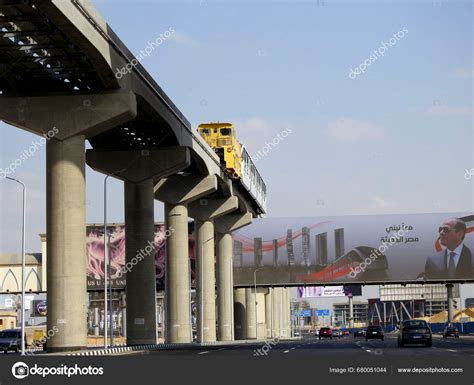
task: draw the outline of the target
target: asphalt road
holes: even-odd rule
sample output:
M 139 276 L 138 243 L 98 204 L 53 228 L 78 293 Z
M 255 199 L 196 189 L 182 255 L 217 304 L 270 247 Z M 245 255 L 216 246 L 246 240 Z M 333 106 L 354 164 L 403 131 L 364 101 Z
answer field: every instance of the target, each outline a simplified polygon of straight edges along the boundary
M 143 352 L 142 354 L 176 356 L 204 355 L 209 356 L 271 357 L 276 356 L 309 356 L 321 354 L 325 356 L 336 355 L 342 352 L 346 355 L 353 355 L 359 357 L 366 355 L 402 357 L 411 356 L 464 356 L 470 356 L 474 362 L 474 336 L 462 336 L 458 339 L 451 338 L 443 339 L 436 334 L 433 338 L 433 347 L 410 345 L 400 349 L 397 345 L 397 335 L 387 334 L 384 341 L 376 340 L 367 341 L 363 338 L 349 336 L 338 338 L 320 340 L 311 335 L 305 335 L 301 340 L 289 341 L 281 341 L 274 343 L 237 345 L 196 347 L 192 349 Z

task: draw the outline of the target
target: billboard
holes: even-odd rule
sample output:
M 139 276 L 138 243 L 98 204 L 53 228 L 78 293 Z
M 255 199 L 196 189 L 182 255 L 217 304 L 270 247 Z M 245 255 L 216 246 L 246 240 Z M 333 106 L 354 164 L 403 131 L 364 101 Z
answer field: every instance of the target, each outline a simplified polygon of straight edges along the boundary
M 34 300 L 33 299 L 32 304 L 33 307 L 31 316 L 34 317 L 42 317 L 47 316 L 47 304 L 46 300 Z
M 354 296 L 358 296 L 362 295 L 361 285 L 348 285 L 344 286 L 340 285 L 341 286 L 315 286 L 297 287 L 297 298 L 307 298 L 330 297 L 344 297 L 350 295 Z
M 234 233 L 234 286 L 254 286 L 254 271 L 259 268 L 256 277 L 258 285 L 293 285 L 304 286 L 326 284 L 407 282 L 474 281 L 472 249 L 474 252 L 474 213 L 459 213 L 405 214 L 352 216 L 260 219 Z M 456 222 L 449 218 L 460 218 Z
M 88 225 L 86 229 L 87 282 L 87 286 L 88 290 L 101 290 L 104 286 L 104 232 L 103 225 Z M 107 229 L 109 237 L 111 269 L 112 287 L 118 289 L 123 289 L 126 284 L 126 274 L 121 275 L 125 264 L 125 225 L 109 225 Z M 165 281 L 165 227 L 163 223 L 157 223 L 155 226 L 155 232 L 154 243 L 155 253 L 154 257 L 155 261 L 156 283 L 158 289 L 164 289 Z M 189 251 L 191 266 L 192 281 L 195 281 L 195 269 L 193 223 L 189 223 Z

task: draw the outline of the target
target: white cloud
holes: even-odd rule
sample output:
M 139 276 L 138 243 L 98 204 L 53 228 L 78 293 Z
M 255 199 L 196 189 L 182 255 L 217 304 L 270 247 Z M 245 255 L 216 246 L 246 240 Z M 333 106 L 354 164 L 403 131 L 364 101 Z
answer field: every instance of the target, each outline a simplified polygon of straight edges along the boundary
M 201 46 L 199 42 L 183 32 L 175 31 L 168 39 L 168 40 L 173 41 L 180 45 L 183 45 L 191 47 L 196 47 Z
M 337 140 L 346 143 L 350 143 L 362 140 L 378 141 L 385 137 L 383 129 L 373 123 L 369 122 L 346 118 L 342 117 L 328 124 L 326 133 Z
M 278 128 L 270 122 L 261 117 L 254 116 L 243 120 L 238 120 L 232 121 L 232 123 L 236 129 L 237 133 L 237 138 L 247 149 L 252 154 L 266 144 L 265 141 L 271 140 L 273 137 L 275 132 L 278 132 Z
M 449 77 L 459 79 L 466 79 L 473 78 L 474 76 L 474 67 L 470 66 L 466 66 L 464 67 L 457 67 L 452 70 L 449 75 Z

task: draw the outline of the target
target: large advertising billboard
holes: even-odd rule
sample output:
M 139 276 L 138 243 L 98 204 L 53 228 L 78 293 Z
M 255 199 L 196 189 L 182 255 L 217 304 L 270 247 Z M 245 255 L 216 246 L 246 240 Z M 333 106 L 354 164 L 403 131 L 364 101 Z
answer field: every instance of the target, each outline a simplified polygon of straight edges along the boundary
M 255 277 L 258 285 L 290 285 L 305 286 L 323 284 L 413 282 L 474 281 L 474 260 L 471 253 L 474 249 L 474 213 L 434 213 L 430 214 L 411 214 L 323 217 L 260 219 L 234 233 L 234 286 L 253 286 Z
M 88 225 L 86 231 L 87 274 L 87 286 L 89 290 L 102 290 L 104 286 L 104 232 L 103 225 Z M 125 269 L 125 227 L 122 225 L 111 225 L 107 227 L 111 267 L 112 288 L 123 289 L 126 284 L 126 274 L 121 274 Z M 164 289 L 165 283 L 165 244 L 166 232 L 164 224 L 155 224 L 154 252 L 156 279 L 156 284 L 158 289 Z M 195 278 L 194 237 L 193 231 L 194 227 L 192 222 L 190 222 L 188 231 L 189 235 L 189 252 L 191 267 L 192 280 L 194 283 Z

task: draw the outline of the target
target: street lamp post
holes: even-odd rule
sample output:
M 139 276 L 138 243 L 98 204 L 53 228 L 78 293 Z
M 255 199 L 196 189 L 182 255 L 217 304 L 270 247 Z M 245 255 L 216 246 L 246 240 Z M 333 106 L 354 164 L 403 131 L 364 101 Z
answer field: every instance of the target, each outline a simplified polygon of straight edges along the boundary
M 256 335 L 255 339 L 258 339 L 258 323 L 257 304 L 257 297 L 256 278 L 256 272 L 262 268 L 260 267 L 254 270 L 254 296 L 255 314 L 255 325 Z
M 104 204 L 104 225 L 103 229 L 104 237 L 103 241 L 104 243 L 104 348 L 107 349 L 107 337 L 108 327 L 107 323 L 108 311 L 107 297 L 108 277 L 108 270 L 107 272 L 108 264 L 108 251 L 107 236 L 108 238 L 107 229 L 107 181 L 110 175 L 106 175 L 104 179 L 104 194 L 103 198 Z
M 21 288 L 22 292 L 21 297 L 21 355 L 25 355 L 25 264 L 25 253 L 26 219 L 26 188 L 25 184 L 21 181 L 17 179 L 11 177 L 5 176 L 5 178 L 14 181 L 18 183 L 22 186 L 22 224 L 22 259 Z

